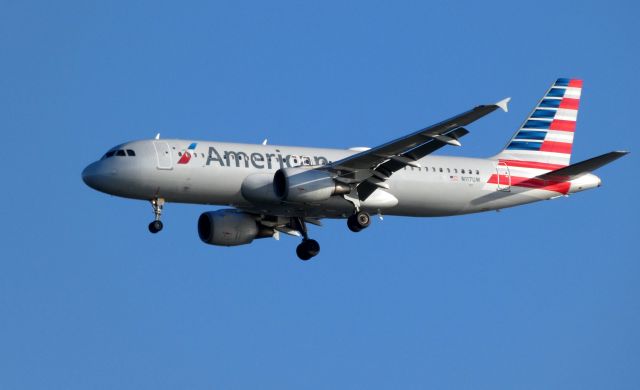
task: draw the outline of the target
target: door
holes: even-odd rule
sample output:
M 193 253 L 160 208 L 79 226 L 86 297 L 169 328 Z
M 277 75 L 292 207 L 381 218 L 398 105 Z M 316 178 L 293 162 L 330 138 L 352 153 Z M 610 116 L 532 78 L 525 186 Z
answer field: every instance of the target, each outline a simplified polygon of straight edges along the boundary
M 157 159 L 157 168 L 160 169 L 168 170 L 172 169 L 172 159 L 170 150 L 169 146 L 167 142 L 161 141 L 154 141 L 154 145 L 156 153 Z
M 511 178 L 509 168 L 507 164 L 503 162 L 499 162 L 496 168 L 498 181 L 497 179 L 497 190 L 500 191 L 510 192 L 511 186 Z

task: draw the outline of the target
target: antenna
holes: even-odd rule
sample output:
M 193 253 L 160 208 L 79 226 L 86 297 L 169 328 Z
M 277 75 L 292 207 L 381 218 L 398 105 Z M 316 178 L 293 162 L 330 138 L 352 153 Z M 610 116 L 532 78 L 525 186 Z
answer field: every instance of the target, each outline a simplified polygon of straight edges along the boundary
M 156 140 L 159 140 L 160 138 L 160 133 L 157 133 L 155 137 Z
M 262 141 L 262 145 L 267 145 L 268 141 L 268 139 L 266 138 Z

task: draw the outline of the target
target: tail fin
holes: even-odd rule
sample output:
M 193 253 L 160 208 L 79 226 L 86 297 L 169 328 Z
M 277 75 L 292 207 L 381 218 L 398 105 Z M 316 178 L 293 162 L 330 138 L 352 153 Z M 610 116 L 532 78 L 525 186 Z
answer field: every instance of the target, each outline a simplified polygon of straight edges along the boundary
M 559 78 L 550 88 L 504 149 L 504 150 L 492 158 L 501 160 L 508 165 L 549 171 L 561 168 L 570 164 L 571 153 L 583 80 L 575 79 Z

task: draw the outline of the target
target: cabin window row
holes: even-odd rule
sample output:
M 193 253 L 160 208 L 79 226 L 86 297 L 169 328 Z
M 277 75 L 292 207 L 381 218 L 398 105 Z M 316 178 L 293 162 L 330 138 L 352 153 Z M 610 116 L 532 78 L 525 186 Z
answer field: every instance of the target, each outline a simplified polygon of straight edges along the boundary
M 450 173 L 459 174 L 457 173 L 464 174 L 470 174 L 470 175 L 474 174 L 474 170 L 472 169 L 466 169 L 450 168 L 436 167 L 432 166 L 431 168 L 427 167 L 424 167 L 425 172 L 429 172 Z M 475 169 L 475 175 L 480 175 L 479 169 Z M 412 170 L 415 168 L 408 167 Z M 419 171 L 422 168 L 418 168 Z M 407 169 L 407 167 L 404 168 Z

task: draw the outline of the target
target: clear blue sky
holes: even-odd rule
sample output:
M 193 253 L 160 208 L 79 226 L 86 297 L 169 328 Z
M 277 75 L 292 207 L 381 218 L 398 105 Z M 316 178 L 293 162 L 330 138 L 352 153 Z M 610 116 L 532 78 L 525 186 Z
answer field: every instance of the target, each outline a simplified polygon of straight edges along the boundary
M 0 4 L 0 129 L 2 136 L 0 303 L 0 389 L 426 389 L 640 389 L 640 268 L 638 252 L 638 68 L 638 2 L 580 2 L 254 2 L 43 2 L 2 0 Z M 165 230 L 155 237 L 146 230 L 152 216 L 149 204 L 104 195 L 87 188 L 80 179 L 81 169 L 118 142 L 155 136 L 247 142 L 337 147 L 373 146 L 477 105 L 513 96 L 510 113 L 495 113 L 472 125 L 461 149 L 439 152 L 487 157 L 500 149 L 551 82 L 560 75 L 585 79 L 573 162 L 616 149 L 629 149 L 633 154 L 599 171 L 604 184 L 600 189 L 557 200 L 492 213 L 440 219 L 385 218 L 360 234 L 349 233 L 343 221 L 331 221 L 311 232 L 322 244 L 321 256 L 306 264 L 295 259 L 296 239 L 262 240 L 246 247 L 222 248 L 201 244 L 196 233 L 197 216 L 212 207 L 168 204 L 164 218 Z

